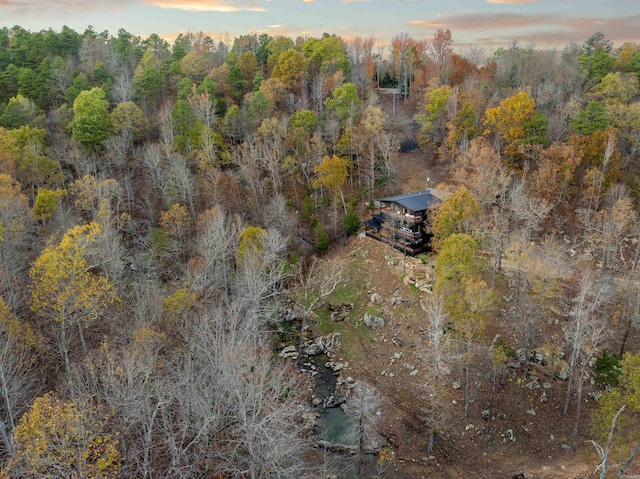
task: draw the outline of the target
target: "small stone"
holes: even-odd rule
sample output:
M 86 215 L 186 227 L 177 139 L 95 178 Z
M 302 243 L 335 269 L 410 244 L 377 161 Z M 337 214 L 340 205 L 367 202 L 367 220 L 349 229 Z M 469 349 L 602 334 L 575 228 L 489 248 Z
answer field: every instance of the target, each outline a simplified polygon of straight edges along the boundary
M 385 301 L 384 300 L 381 295 L 377 293 L 373 293 L 370 297 L 370 302 L 374 304 L 381 304 Z
M 393 359 L 400 359 L 402 357 L 402 353 L 394 353 L 393 355 Z
M 459 381 L 454 381 L 452 384 L 453 388 L 456 389 L 460 389 L 461 387 L 461 385 Z
M 594 392 L 589 392 L 589 396 L 595 401 L 599 401 L 602 396 L 602 392 L 600 391 L 592 391 Z
M 527 413 L 531 415 L 536 416 L 536 413 L 534 408 L 527 410 Z
M 407 363 L 404 363 L 403 366 L 405 369 L 412 370 L 416 369 L 415 368 L 415 366 L 411 364 Z
M 297 359 L 299 355 L 296 346 L 286 346 L 279 354 L 279 356 L 284 359 L 290 358 L 293 359 Z
M 455 404 L 456 406 L 457 402 L 456 400 L 452 400 L 451 404 L 452 403 L 454 406 Z
M 531 390 L 539 389 L 540 387 L 539 381 L 535 380 L 526 384 L 525 387 Z
M 415 370 L 411 371 L 410 376 L 416 376 L 418 374 L 418 370 L 417 369 L 413 369 Z

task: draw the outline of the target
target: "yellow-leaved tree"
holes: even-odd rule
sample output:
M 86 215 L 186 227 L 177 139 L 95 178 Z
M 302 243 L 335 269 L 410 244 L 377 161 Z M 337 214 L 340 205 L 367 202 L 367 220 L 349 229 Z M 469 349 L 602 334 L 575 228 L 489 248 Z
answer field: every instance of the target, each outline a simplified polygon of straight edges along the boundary
M 505 153 L 514 159 L 518 159 L 521 155 L 519 147 L 532 144 L 546 144 L 546 138 L 547 120 L 540 112 L 536 111 L 536 102 L 530 95 L 524 92 L 519 93 L 502 101 L 497 107 L 486 109 L 484 125 L 487 129 L 485 135 L 497 133 L 505 143 L 504 148 Z
M 479 250 L 479 244 L 476 238 L 468 234 L 455 233 L 448 236 L 442 243 L 435 265 L 436 282 L 434 292 L 444 298 L 444 310 L 449 316 L 453 327 L 452 334 L 458 344 L 462 346 L 461 357 L 463 372 L 463 393 L 465 417 L 468 417 L 469 405 L 469 395 L 470 371 L 474 361 L 473 344 L 484 332 L 486 321 L 492 311 L 494 300 L 492 291 L 480 275 L 481 266 L 477 257 Z
M 64 236 L 58 245 L 47 247 L 35 262 L 30 272 L 31 280 L 31 309 L 40 316 L 57 324 L 54 329 L 60 353 L 63 358 L 67 375 L 70 371 L 68 351 L 74 331 L 77 327 L 83 350 L 86 350 L 83 330 L 103 314 L 109 306 L 119 302 L 112 283 L 109 279 L 92 271 L 97 265 L 90 263 L 88 259 L 88 248 L 97 241 L 102 228 L 96 223 L 72 227 Z
M 439 208 L 433 224 L 433 245 L 437 250 L 441 247 L 445 239 L 452 234 L 457 233 L 471 233 L 473 228 L 473 223 L 480 215 L 481 211 L 479 203 L 470 191 L 463 185 L 453 194 L 445 199 L 442 203 Z
M 49 393 L 36 399 L 28 412 L 23 415 L 15 432 L 15 453 L 7 468 L 12 477 L 35 478 L 100 479 L 118 478 L 121 460 L 117 439 L 111 435 L 104 432 L 104 424 L 97 414 L 79 407 L 72 402 L 64 402 Z
M 335 155 L 331 157 L 324 156 L 322 163 L 314 167 L 316 175 L 312 182 L 313 188 L 325 187 L 330 190 L 332 196 L 332 200 L 334 212 L 334 229 L 336 228 L 337 208 L 337 201 L 339 196 L 342 201 L 345 214 L 347 213 L 346 205 L 342 191 L 342 188 L 348 179 L 350 162 L 348 159 Z

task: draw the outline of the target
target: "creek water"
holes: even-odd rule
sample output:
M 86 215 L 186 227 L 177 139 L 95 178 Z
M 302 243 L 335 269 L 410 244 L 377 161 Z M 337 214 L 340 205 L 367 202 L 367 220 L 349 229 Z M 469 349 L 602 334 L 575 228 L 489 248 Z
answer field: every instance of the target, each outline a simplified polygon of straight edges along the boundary
M 349 445 L 353 445 L 355 439 L 351 439 L 349 433 L 349 418 L 340 407 L 336 407 L 328 408 L 324 407 L 326 401 L 335 391 L 337 383 L 337 378 L 325 364 L 330 359 L 325 355 L 317 355 L 308 360 L 316 369 L 317 373 L 315 376 L 315 396 L 321 399 L 323 403 L 317 408 L 320 415 L 318 422 L 317 434 L 320 439 L 336 444 Z

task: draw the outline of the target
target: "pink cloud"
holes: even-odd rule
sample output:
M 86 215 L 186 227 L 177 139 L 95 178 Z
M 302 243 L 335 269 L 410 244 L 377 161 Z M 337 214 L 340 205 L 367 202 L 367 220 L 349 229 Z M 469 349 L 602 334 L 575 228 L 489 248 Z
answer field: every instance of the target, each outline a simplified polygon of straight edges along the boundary
M 63 13 L 76 12 L 83 13 L 97 10 L 101 11 L 109 9 L 119 8 L 130 5 L 132 1 L 122 0 L 49 0 L 45 1 L 31 0 L 0 0 L 0 10 L 2 14 L 7 16 L 18 15 L 36 15 L 56 13 Z
M 267 11 L 264 7 L 259 6 L 256 2 L 250 1 L 230 2 L 222 0 L 144 0 L 144 4 L 166 9 L 175 9 L 199 12 L 216 12 L 225 13 L 241 11 Z
M 427 21 L 410 21 L 409 24 L 414 26 L 432 29 L 443 28 L 449 28 L 453 31 L 458 30 L 480 30 L 510 28 L 554 23 L 552 17 L 545 15 L 525 15 L 519 14 L 467 12 L 456 15 L 437 15 L 435 20 Z

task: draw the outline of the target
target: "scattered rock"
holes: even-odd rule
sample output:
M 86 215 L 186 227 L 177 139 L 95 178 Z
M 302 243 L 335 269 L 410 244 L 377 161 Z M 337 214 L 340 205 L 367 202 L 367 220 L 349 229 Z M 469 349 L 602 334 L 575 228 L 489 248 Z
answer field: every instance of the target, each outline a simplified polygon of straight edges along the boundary
M 294 346 L 288 346 L 284 348 L 283 348 L 279 355 L 281 358 L 286 359 L 290 358 L 293 359 L 297 359 L 299 355 L 299 354 L 296 347 Z
M 401 358 L 402 357 L 402 353 L 394 353 L 392 359 L 396 359 L 396 360 Z
M 396 306 L 402 303 L 403 301 L 404 300 L 400 297 L 395 296 L 389 300 L 388 305 L 391 307 Z
M 382 304 L 384 301 L 383 297 L 379 294 L 374 292 L 370 297 L 370 302 L 374 304 Z
M 561 447 L 564 450 L 569 453 L 571 453 L 573 452 L 573 448 L 570 445 L 566 444 L 562 444 Z
M 344 363 L 340 362 L 341 363 L 334 364 L 331 369 L 332 369 L 333 372 L 337 372 L 342 370 L 343 368 L 344 370 Z
M 350 389 L 345 382 L 337 385 L 335 391 L 325 399 L 324 408 L 330 408 L 339 406 L 346 402 L 349 396 Z
M 527 410 L 526 412 L 531 415 L 534 416 L 536 416 L 536 412 L 534 408 Z
M 452 385 L 454 389 L 460 389 L 461 387 L 461 385 L 459 381 L 453 381 Z
M 415 366 L 411 364 L 407 363 L 404 363 L 403 366 L 405 369 L 412 370 L 416 369 L 415 368 Z
M 341 302 L 343 303 L 334 304 L 328 303 L 327 308 L 331 313 L 331 320 L 337 322 L 347 320 L 349 312 L 353 310 L 355 304 L 351 303 Z
M 309 345 L 304 349 L 304 354 L 311 356 L 323 353 L 330 357 L 337 348 L 340 342 L 340 333 L 334 332 L 324 336 L 318 337 Z
M 416 369 L 415 369 L 411 371 L 410 376 L 416 376 L 418 374 L 418 370 Z
M 514 442 L 516 441 L 516 438 L 514 433 L 512 429 L 507 429 L 505 432 L 504 437 L 505 437 L 511 441 Z
M 411 275 L 406 275 L 403 279 L 403 281 L 404 285 L 415 284 L 415 279 L 410 276 Z
M 525 387 L 531 390 L 535 390 L 540 388 L 540 385 L 537 379 L 526 384 Z
M 566 380 L 569 376 L 570 372 L 570 368 L 569 364 L 565 361 L 561 359 L 558 363 L 555 373 L 556 377 L 557 377 L 562 380 Z
M 384 327 L 385 321 L 383 318 L 371 315 L 367 313 L 365 313 L 364 318 L 364 322 L 365 326 L 366 326 L 373 330 L 382 329 L 380 328 Z

